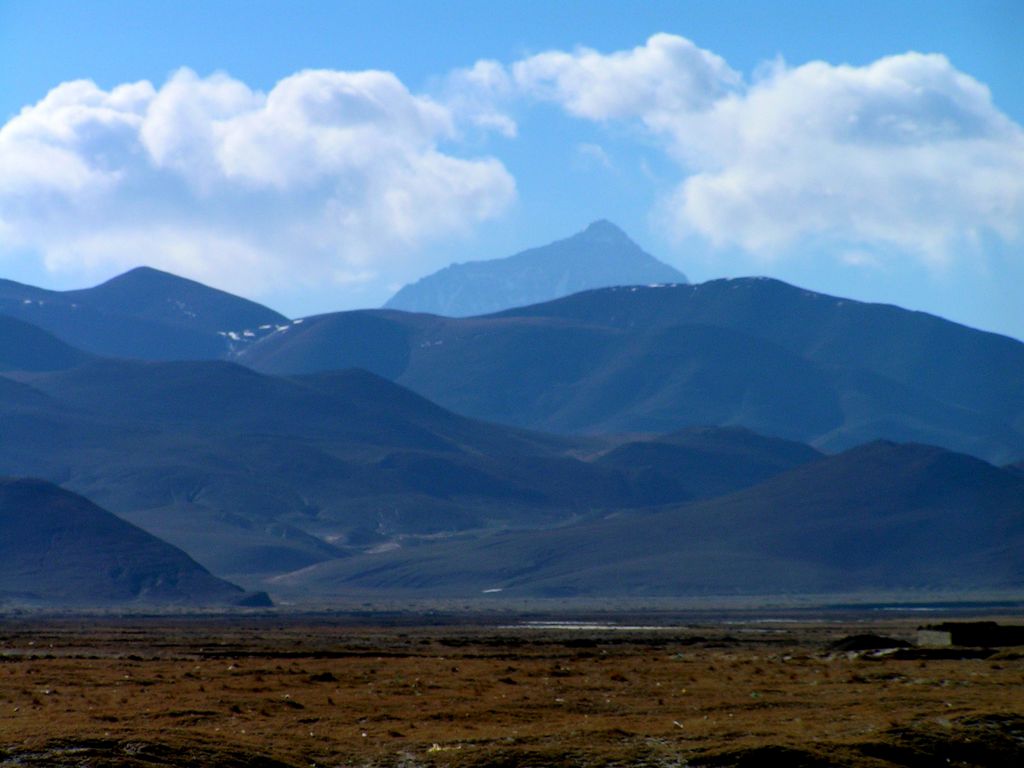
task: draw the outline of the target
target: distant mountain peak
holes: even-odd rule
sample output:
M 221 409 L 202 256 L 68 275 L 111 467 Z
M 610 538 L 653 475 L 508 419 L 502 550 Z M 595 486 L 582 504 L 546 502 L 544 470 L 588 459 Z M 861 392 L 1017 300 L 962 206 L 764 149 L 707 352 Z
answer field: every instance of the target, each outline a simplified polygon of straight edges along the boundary
M 580 234 L 595 237 L 606 237 L 610 236 L 631 241 L 627 234 L 619 227 L 612 222 L 606 219 L 598 219 L 589 224 Z
M 647 253 L 620 228 L 608 220 L 602 219 L 593 222 L 582 231 L 547 245 L 526 250 L 504 258 L 451 265 L 404 287 L 385 304 L 386 308 L 451 316 L 463 316 L 489 314 L 516 307 L 539 303 L 586 290 L 612 286 L 660 283 L 687 283 L 685 275 Z
M 183 280 L 187 278 L 181 278 L 166 271 L 162 270 L 146 265 L 140 265 L 112 278 L 105 282 L 119 281 L 127 278 L 149 276 L 157 276 L 174 278 Z

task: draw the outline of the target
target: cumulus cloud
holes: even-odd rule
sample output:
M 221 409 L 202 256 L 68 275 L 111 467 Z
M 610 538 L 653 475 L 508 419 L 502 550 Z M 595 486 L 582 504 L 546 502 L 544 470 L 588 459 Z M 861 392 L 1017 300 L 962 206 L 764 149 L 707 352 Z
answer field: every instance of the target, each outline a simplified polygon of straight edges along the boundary
M 461 114 L 465 115 L 469 122 L 485 130 L 496 131 L 508 138 L 515 138 L 519 128 L 514 120 L 502 107 L 515 93 L 513 80 L 503 65 L 493 60 L 479 60 L 472 67 L 455 70 L 445 78 L 444 97 L 445 103 Z
M 911 53 L 883 58 L 865 66 L 838 66 L 819 61 L 792 68 L 779 61 L 763 65 L 749 83 L 719 57 L 680 37 L 660 33 L 635 49 L 604 54 L 587 49 L 541 53 L 510 65 L 513 80 L 525 96 L 557 103 L 573 116 L 599 122 L 622 120 L 639 122 L 680 166 L 680 183 L 660 207 L 669 225 L 679 236 L 698 235 L 720 246 L 736 246 L 766 258 L 777 257 L 800 245 L 831 245 L 836 255 L 871 246 L 908 253 L 931 265 L 942 265 L 989 232 L 1008 240 L 1019 238 L 1024 220 L 1024 131 L 995 107 L 988 89 L 940 56 Z
M 741 82 L 741 76 L 729 67 L 723 59 L 683 38 L 667 34 L 655 34 L 643 45 L 630 50 L 605 55 L 584 47 L 572 53 L 555 51 L 538 54 L 513 64 L 512 71 L 516 84 L 527 93 L 535 97 L 559 103 L 576 116 L 598 120 L 635 117 L 645 119 L 659 112 L 682 113 L 707 108 Z
M 418 272 L 421 266 L 410 263 L 418 247 L 431 240 L 461 233 L 502 212 L 515 197 L 515 182 L 500 161 L 490 157 L 462 158 L 446 149 L 457 141 L 457 115 L 451 106 L 411 92 L 388 72 L 304 71 L 283 79 L 267 94 L 221 73 L 204 78 L 184 68 L 157 89 L 146 81 L 104 90 L 87 80 L 62 84 L 0 128 L 0 229 L 6 245 L 38 251 L 51 269 L 86 272 L 146 263 L 251 293 L 298 282 L 348 284 Z

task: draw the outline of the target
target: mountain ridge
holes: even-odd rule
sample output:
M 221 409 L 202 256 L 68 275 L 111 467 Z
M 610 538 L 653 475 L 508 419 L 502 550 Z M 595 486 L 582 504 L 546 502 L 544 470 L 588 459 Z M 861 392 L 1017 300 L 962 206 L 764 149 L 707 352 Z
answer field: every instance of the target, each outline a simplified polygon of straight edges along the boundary
M 384 310 L 363 310 L 315 316 L 285 333 L 272 333 L 239 353 L 237 361 L 276 374 L 358 366 L 385 375 L 454 411 L 485 420 L 558 433 L 661 432 L 703 424 L 732 425 L 811 443 L 825 450 L 841 450 L 875 438 L 933 443 L 1000 462 L 1018 459 L 1024 449 L 1024 344 L 1012 338 L 973 329 L 928 314 L 820 294 L 768 278 L 732 278 L 691 285 L 612 287 L 583 292 L 548 302 L 470 318 L 449 318 Z
M 684 505 L 587 521 L 577 526 L 527 534 L 507 532 L 456 548 L 444 543 L 330 563 L 274 580 L 283 590 L 318 588 L 339 592 L 382 589 L 408 596 L 425 593 L 463 596 L 492 589 L 514 597 L 746 595 L 952 589 L 1021 589 L 1024 577 L 1024 478 L 974 458 L 930 446 L 879 441 L 798 466 L 746 489 Z M 449 571 L 442 564 L 457 555 L 460 568 Z
M 186 551 L 215 572 L 246 582 L 260 575 L 347 556 L 367 543 L 504 527 L 546 527 L 605 510 L 643 507 L 733 488 L 814 457 L 816 452 L 777 440 L 761 453 L 742 446 L 750 439 L 726 432 L 717 441 L 734 446 L 731 471 L 716 470 L 714 484 L 678 482 L 662 489 L 610 462 L 590 461 L 610 440 L 546 435 L 461 417 L 386 379 L 358 370 L 289 377 L 269 376 L 235 364 L 217 361 L 163 362 L 100 360 L 63 371 L 18 374 L 18 382 L 0 376 L 0 414 L 8 439 L 0 442 L 0 471 L 57 480 Z M 693 448 L 687 475 L 698 476 L 703 461 L 720 464 L 719 453 Z
M 137 267 L 96 286 L 65 291 L 54 291 L 0 279 L 0 312 L 39 327 L 82 351 L 98 355 L 144 359 L 218 359 L 227 355 L 233 346 L 289 322 L 284 316 L 259 304 L 197 282 L 149 267 Z

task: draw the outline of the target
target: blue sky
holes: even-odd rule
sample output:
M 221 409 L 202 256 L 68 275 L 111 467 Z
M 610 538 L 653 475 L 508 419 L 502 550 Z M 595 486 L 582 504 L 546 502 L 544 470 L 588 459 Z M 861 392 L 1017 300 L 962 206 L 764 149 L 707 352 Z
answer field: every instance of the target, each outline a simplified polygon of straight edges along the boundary
M 498 257 L 570 234 L 598 217 L 614 220 L 649 251 L 696 279 L 765 273 L 818 291 L 899 304 L 1024 339 L 1024 90 L 1021 86 L 1024 4 L 1018 2 L 798 3 L 731 2 L 541 3 L 0 2 L 0 276 L 53 287 L 81 287 L 144 262 L 258 299 L 292 315 L 381 304 L 395 287 L 453 261 Z

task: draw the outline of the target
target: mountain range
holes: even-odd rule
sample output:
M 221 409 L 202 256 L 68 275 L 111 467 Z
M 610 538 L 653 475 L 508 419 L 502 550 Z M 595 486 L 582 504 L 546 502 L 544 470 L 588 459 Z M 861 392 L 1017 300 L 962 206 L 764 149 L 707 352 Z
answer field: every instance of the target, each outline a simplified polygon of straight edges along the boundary
M 609 221 L 601 220 L 592 223 L 583 231 L 565 239 L 499 259 L 475 261 L 451 265 L 402 288 L 385 304 L 384 308 L 457 317 L 487 314 L 510 308 L 543 302 L 589 289 L 621 285 L 687 283 L 685 275 L 645 252 L 620 229 Z
M 807 442 L 824 451 L 842 450 L 875 439 L 930 443 L 1003 464 L 1024 455 L 1024 344 L 1011 338 L 972 329 L 924 313 L 828 296 L 765 278 L 741 278 L 691 285 L 618 287 L 588 291 L 554 301 L 481 317 L 450 318 L 373 309 L 308 317 L 300 327 L 268 335 L 240 351 L 236 360 L 267 373 L 284 374 L 359 366 L 389 378 L 458 413 L 520 427 L 565 433 L 667 432 L 690 425 L 742 426 L 761 433 Z
M 162 272 L 141 268 L 92 289 L 58 292 L 0 282 L 0 475 L 40 480 L 4 481 L 9 569 L 2 583 L 8 600 L 82 602 L 41 576 L 46 556 L 66 563 L 97 601 L 230 602 L 248 598 L 221 578 L 302 602 L 362 594 L 461 597 L 484 593 L 530 597 L 922 590 L 1018 590 L 1024 576 L 1024 344 L 921 313 L 832 297 L 762 278 L 601 288 L 482 316 L 456 318 L 386 309 L 343 312 L 290 320 L 262 306 Z M 548 250 L 602 238 L 630 253 L 614 225 L 599 223 Z M 80 516 L 85 538 L 61 538 Z M 82 541 L 66 551 L 48 544 Z
M 404 591 L 412 594 L 453 596 L 486 591 L 526 597 L 818 594 L 861 591 L 881 594 L 895 590 L 962 590 L 1024 587 L 1024 479 L 974 458 L 927 446 L 877 442 L 801 465 L 745 490 L 685 505 L 669 505 L 650 511 L 615 514 L 572 527 L 536 532 L 503 532 L 472 542 L 446 542 L 329 562 L 276 580 L 277 589 L 344 594 Z
M 0 415 L 8 429 L 0 446 L 0 467 L 12 475 L 45 477 L 83 494 L 185 550 L 214 572 L 242 579 L 310 565 L 397 538 L 512 527 L 547 527 L 604 511 L 691 499 L 745 486 L 818 455 L 813 449 L 736 430 L 704 429 L 663 439 L 668 454 L 626 464 L 614 453 L 604 453 L 617 439 L 556 437 L 472 420 L 453 414 L 378 376 L 357 370 L 293 377 L 267 376 L 235 364 L 213 361 L 151 362 L 100 359 L 59 371 L 10 373 L 0 380 Z M 620 447 L 620 452 L 641 448 L 634 442 Z

